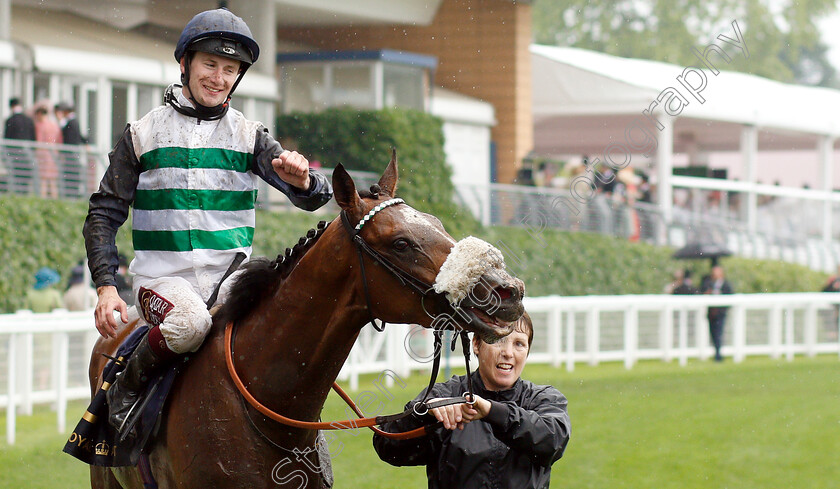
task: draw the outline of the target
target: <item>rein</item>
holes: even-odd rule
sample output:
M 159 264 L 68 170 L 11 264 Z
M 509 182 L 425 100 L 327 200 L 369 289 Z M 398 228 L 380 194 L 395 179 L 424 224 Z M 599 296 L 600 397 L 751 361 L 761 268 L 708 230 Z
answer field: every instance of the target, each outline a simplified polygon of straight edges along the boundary
M 249 392 L 236 371 L 233 361 L 233 346 L 234 322 L 228 322 L 225 331 L 225 361 L 232 380 L 240 393 L 247 402 L 263 415 L 279 423 L 296 428 L 314 430 L 342 430 L 368 427 L 377 434 L 390 439 L 403 440 L 421 437 L 442 425 L 438 422 L 402 433 L 390 433 L 375 427 L 384 423 L 398 420 L 413 414 L 420 416 L 425 415 L 431 409 L 448 405 L 464 403 L 472 404 L 474 402 L 469 359 L 469 339 L 465 332 L 460 333 L 467 369 L 468 388 L 469 392 L 466 396 L 444 398 L 434 402 L 426 402 L 436 379 L 440 362 L 441 330 L 435 331 L 435 364 L 429 386 L 423 399 L 411 408 L 401 413 L 383 416 L 365 417 L 353 400 L 337 383 L 333 383 L 332 388 L 351 408 L 360 418 L 327 422 L 313 422 L 296 420 L 275 412 L 261 403 Z M 417 405 L 422 405 L 425 411 L 417 411 Z
M 442 329 L 434 330 L 435 339 L 434 358 L 430 381 L 422 400 L 403 412 L 387 416 L 365 417 L 353 400 L 337 383 L 333 383 L 332 388 L 351 408 L 359 418 L 339 421 L 325 422 L 300 421 L 281 415 L 262 404 L 250 393 L 236 371 L 233 360 L 234 322 L 228 322 L 225 329 L 225 360 L 230 376 L 243 398 L 260 413 L 272 420 L 295 428 L 315 430 L 332 430 L 355 429 L 367 427 L 379 435 L 387 438 L 401 440 L 422 437 L 443 424 L 438 422 L 403 433 L 388 433 L 374 426 L 401 419 L 412 414 L 423 416 L 431 409 L 444 406 L 463 403 L 472 404 L 474 400 L 470 367 L 469 338 L 465 331 L 460 332 L 467 371 L 468 391 L 465 396 L 444 398 L 434 402 L 428 402 L 432 388 L 436 381 L 439 370 L 442 347 Z M 384 331 L 385 321 L 378 326 L 373 315 L 365 270 L 363 253 L 367 254 L 375 261 L 399 279 L 402 284 L 408 286 L 425 298 L 434 290 L 432 286 L 411 275 L 392 264 L 388 259 L 370 247 L 359 234 L 362 228 L 375 214 L 389 206 L 404 203 L 402 199 L 394 198 L 375 206 L 354 228 L 347 214 L 342 210 L 341 214 L 342 222 L 356 248 L 359 259 L 364 291 L 371 323 L 377 331 Z M 452 339 L 451 350 L 455 345 L 456 337 Z

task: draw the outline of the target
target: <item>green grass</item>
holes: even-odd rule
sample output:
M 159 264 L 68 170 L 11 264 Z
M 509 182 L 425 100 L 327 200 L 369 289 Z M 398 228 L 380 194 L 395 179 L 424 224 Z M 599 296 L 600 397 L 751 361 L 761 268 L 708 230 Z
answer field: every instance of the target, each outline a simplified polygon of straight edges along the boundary
M 544 366 L 527 366 L 524 376 L 538 383 L 552 383 L 568 397 L 573 434 L 565 456 L 553 466 L 551 488 L 789 488 L 794 487 L 835 488 L 840 477 L 837 455 L 840 451 L 840 383 L 837 373 L 840 362 L 835 354 L 810 359 L 797 357 L 793 363 L 755 358 L 738 365 L 731 363 L 693 362 L 683 368 L 674 363 L 644 362 L 628 371 L 620 364 L 606 364 L 596 367 L 580 366 L 572 373 Z M 0 417 L 0 488 L 88 488 L 87 466 L 60 452 L 67 435 L 55 432 L 55 413 L 44 407 L 31 416 L 18 417 L 17 445 L 9 448 L 5 443 L 5 416 Z M 376 488 L 426 488 L 424 468 L 396 468 L 379 461 L 371 446 L 369 430 L 357 434 L 339 433 L 331 446 L 337 487 Z M 373 376 L 363 378 L 360 391 L 350 394 L 357 400 L 362 390 L 375 393 L 384 404 L 380 413 L 396 411 L 422 388 L 427 379 L 414 374 L 403 389 L 398 384 L 388 390 L 394 400 L 372 387 Z M 344 419 L 346 415 L 339 399 L 330 397 L 323 419 Z M 83 412 L 83 403 L 72 404 L 67 425 L 75 424 L 74 416 Z

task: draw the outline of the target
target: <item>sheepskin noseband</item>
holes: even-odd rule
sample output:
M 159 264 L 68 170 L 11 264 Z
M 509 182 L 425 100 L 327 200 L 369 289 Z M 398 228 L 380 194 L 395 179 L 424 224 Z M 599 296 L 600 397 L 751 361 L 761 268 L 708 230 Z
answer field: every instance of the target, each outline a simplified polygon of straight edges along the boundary
M 439 293 L 445 293 L 450 303 L 455 305 L 465 298 L 483 275 L 490 269 L 505 269 L 504 258 L 502 252 L 487 242 L 473 236 L 469 236 L 457 242 L 442 266 L 435 280 L 434 290 Z

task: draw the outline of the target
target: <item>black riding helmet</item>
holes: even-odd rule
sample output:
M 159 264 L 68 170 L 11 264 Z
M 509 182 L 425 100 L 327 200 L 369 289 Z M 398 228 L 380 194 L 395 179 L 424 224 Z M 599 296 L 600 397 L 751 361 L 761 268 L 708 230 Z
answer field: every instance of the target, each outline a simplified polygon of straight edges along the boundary
M 184 57 L 185 70 L 181 77 L 182 85 L 189 85 L 189 68 L 193 53 L 198 51 L 221 56 L 240 61 L 241 65 L 239 75 L 232 87 L 225 102 L 215 107 L 207 107 L 190 98 L 196 109 L 181 106 L 169 89 L 166 95 L 166 101 L 181 113 L 205 120 L 214 120 L 223 117 L 228 109 L 230 98 L 247 70 L 259 58 L 259 47 L 244 20 L 223 8 L 198 13 L 186 26 L 179 39 L 174 53 L 176 61 L 180 62 Z

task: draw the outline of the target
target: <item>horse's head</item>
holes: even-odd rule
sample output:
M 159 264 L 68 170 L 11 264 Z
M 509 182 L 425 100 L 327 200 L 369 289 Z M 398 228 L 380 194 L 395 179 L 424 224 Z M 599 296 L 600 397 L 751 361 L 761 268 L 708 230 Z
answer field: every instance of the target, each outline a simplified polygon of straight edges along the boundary
M 352 179 L 340 164 L 333 173 L 334 196 L 346 218 L 342 217 L 346 229 L 353 239 L 365 264 L 360 278 L 366 285 L 360 284 L 361 300 L 368 302 L 374 316 L 389 322 L 415 323 L 427 327 L 453 327 L 475 332 L 490 343 L 510 333 L 516 320 L 523 314 L 524 283 L 505 272 L 502 254 L 486 242 L 470 237 L 456 243 L 436 217 L 416 210 L 394 197 L 398 181 L 397 161 L 395 153 L 379 182 L 368 191 L 358 192 Z

